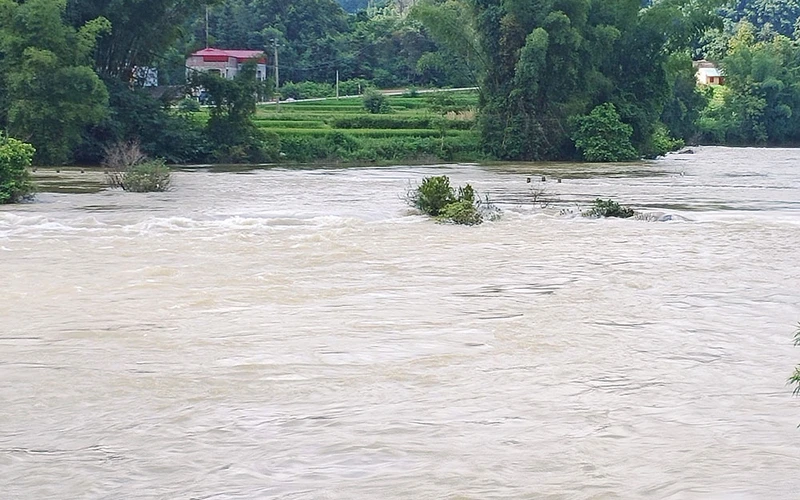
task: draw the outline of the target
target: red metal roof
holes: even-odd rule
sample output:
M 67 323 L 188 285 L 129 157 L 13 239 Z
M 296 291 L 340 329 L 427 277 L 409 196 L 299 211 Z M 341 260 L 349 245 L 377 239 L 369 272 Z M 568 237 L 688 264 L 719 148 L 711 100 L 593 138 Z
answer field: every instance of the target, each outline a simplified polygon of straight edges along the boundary
M 193 56 L 202 57 L 206 60 L 219 60 L 223 58 L 235 58 L 239 61 L 245 61 L 251 59 L 257 59 L 261 62 L 264 62 L 265 58 L 263 51 L 253 50 L 232 50 L 211 48 L 207 48 L 195 52 L 191 54 Z

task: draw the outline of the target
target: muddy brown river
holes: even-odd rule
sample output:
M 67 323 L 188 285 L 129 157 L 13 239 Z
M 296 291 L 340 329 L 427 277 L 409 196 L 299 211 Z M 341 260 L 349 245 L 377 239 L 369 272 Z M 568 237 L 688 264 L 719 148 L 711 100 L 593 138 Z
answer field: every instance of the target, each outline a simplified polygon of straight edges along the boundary
M 0 207 L 0 498 L 5 499 L 726 499 L 795 499 L 800 493 L 800 402 L 785 383 L 800 358 L 791 340 L 800 319 L 800 150 L 700 148 L 693 154 L 628 165 L 513 164 L 330 168 L 188 169 L 175 171 L 171 192 L 150 194 L 81 190 L 102 174 L 73 170 L 47 174 L 48 184 L 35 203 Z M 447 174 L 454 184 L 470 183 L 503 210 L 502 219 L 475 227 L 438 224 L 410 210 L 401 197 L 425 176 Z M 597 196 L 611 197 L 649 215 L 645 220 L 589 219 L 578 215 Z

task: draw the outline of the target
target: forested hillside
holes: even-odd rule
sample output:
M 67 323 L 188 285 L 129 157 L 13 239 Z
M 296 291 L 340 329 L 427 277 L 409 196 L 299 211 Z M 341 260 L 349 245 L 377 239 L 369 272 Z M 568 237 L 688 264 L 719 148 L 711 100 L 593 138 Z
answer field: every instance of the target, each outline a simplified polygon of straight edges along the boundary
M 297 98 L 332 94 L 336 76 L 348 91 L 396 87 L 479 86 L 480 93 L 475 122 L 485 155 L 503 159 L 620 159 L 658 155 L 685 142 L 794 145 L 800 143 L 800 44 L 797 37 L 800 0 L 435 0 L 377 2 L 321 0 L 122 0 L 112 3 L 89 0 L 0 0 L 0 125 L 11 136 L 34 144 L 36 163 L 99 162 L 108 145 L 136 139 L 148 154 L 177 162 L 212 160 L 220 144 L 189 106 L 178 105 L 188 89 L 184 64 L 187 54 L 208 45 L 220 48 L 253 49 L 279 55 L 280 95 Z M 705 88 L 696 86 L 692 61 L 703 58 L 719 63 L 727 80 L 725 87 Z M 158 68 L 160 84 L 175 86 L 171 92 L 142 89 L 135 68 Z M 242 89 L 228 88 L 219 95 L 241 95 Z

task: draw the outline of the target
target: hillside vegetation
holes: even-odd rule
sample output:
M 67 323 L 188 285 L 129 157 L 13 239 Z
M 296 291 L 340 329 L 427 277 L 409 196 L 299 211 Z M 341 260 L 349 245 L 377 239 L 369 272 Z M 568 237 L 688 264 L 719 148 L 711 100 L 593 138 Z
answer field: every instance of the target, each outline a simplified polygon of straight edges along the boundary
M 401 0 L 346 3 L 350 13 L 334 0 L 121 0 L 109 3 L 84 0 L 0 0 L 0 130 L 35 147 L 33 164 L 101 163 L 110 147 L 135 141 L 146 155 L 173 163 L 229 161 L 246 162 L 323 159 L 392 161 L 399 158 L 612 161 L 658 156 L 687 142 L 745 145 L 800 145 L 800 0 Z M 349 94 L 376 88 L 479 87 L 468 112 L 454 118 L 438 103 L 392 98 L 385 104 L 392 112 L 368 119 L 354 102 L 299 105 L 283 105 L 279 119 L 256 107 L 256 98 L 329 96 L 337 82 Z M 187 83 L 185 56 L 205 46 L 265 51 L 273 78 L 263 86 L 244 78 L 222 81 L 196 75 Z M 703 58 L 719 63 L 726 77 L 724 90 L 698 87 L 692 61 Z M 161 88 L 144 88 L 136 68 L 157 68 Z M 208 116 L 194 111 L 201 88 L 215 94 Z
M 437 96 L 430 94 L 412 94 L 386 98 L 386 112 L 379 114 L 370 113 L 365 107 L 362 98 L 357 97 L 263 105 L 259 105 L 251 120 L 272 146 L 273 152 L 268 159 L 275 161 L 291 161 L 295 162 L 330 161 L 368 162 L 383 161 L 448 161 L 474 159 L 481 156 L 478 137 L 474 127 L 474 111 L 477 104 L 477 94 L 473 92 L 448 92 L 449 112 L 436 105 Z

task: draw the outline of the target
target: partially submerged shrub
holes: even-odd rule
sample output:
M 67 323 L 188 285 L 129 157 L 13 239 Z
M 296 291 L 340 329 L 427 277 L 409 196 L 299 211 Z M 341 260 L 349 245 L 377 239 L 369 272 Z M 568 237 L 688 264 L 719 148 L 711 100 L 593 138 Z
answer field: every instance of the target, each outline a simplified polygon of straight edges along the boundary
M 137 192 L 151 192 L 165 191 L 169 189 L 171 177 L 170 171 L 163 159 L 149 160 L 141 150 L 139 143 L 134 141 L 116 143 L 106 149 L 106 156 L 103 164 L 106 168 L 106 176 L 107 184 L 113 188 L 121 188 L 126 191 Z
M 135 165 L 126 171 L 123 176 L 121 186 L 125 191 L 136 192 L 162 192 L 169 189 L 171 178 L 170 171 L 163 159 L 156 159 L 142 162 Z
M 35 151 L 33 146 L 0 133 L 0 204 L 15 203 L 31 196 L 34 190 L 28 170 Z
M 483 217 L 477 205 L 473 202 L 466 200 L 459 200 L 445 206 L 440 212 L 437 219 L 441 221 L 465 225 L 476 225 L 483 222 Z
M 424 178 L 421 184 L 414 190 L 410 194 L 410 203 L 424 213 L 436 217 L 448 205 L 457 201 L 455 191 L 450 185 L 450 179 L 446 176 L 435 176 Z
M 500 211 L 487 200 L 483 203 L 477 196 L 471 185 L 459 187 L 457 191 L 450 185 L 450 179 L 446 176 L 434 176 L 423 179 L 422 183 L 414 189 L 409 191 L 407 198 L 408 203 L 428 215 L 435 217 L 440 221 L 466 225 L 476 225 L 482 223 L 485 218 L 495 219 Z
M 606 217 L 629 218 L 634 216 L 635 212 L 628 207 L 621 205 L 617 202 L 610 199 L 604 200 L 599 198 L 594 201 L 594 206 L 589 210 L 583 213 L 583 216 L 588 217 L 593 217 L 597 218 L 602 217 Z

